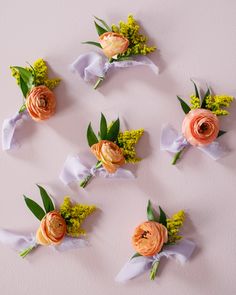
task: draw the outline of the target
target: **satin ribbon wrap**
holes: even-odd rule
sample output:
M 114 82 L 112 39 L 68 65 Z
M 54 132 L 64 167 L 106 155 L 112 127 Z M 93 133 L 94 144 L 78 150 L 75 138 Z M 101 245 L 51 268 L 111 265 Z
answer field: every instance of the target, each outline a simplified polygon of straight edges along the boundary
M 62 182 L 66 185 L 68 185 L 73 182 L 76 181 L 81 181 L 83 180 L 90 175 L 95 176 L 101 176 L 105 178 L 113 178 L 134 179 L 135 177 L 131 171 L 121 168 L 119 168 L 116 172 L 112 174 L 107 172 L 103 167 L 97 168 L 94 166 L 90 168 L 89 168 L 79 156 L 80 155 L 69 155 L 66 160 L 64 164 L 61 172 L 59 177 Z
M 109 70 L 113 68 L 124 68 L 138 66 L 148 66 L 155 74 L 159 74 L 159 69 L 148 57 L 144 56 L 138 56 L 132 57 L 128 60 L 122 61 L 115 61 L 111 63 L 108 60 L 105 56 L 99 53 L 95 52 L 89 52 L 79 56 L 71 65 L 71 71 L 78 72 L 82 79 L 87 82 L 92 82 L 100 77 L 104 77 Z
M 36 237 L 35 239 L 35 234 L 21 235 L 7 230 L 1 229 L 0 230 L 0 243 L 1 243 L 19 252 L 20 252 L 27 248 L 32 246 L 35 247 L 37 246 Z M 54 250 L 62 252 L 63 251 L 85 247 L 89 245 L 87 241 L 82 239 L 69 237 L 70 236 L 66 236 L 63 240 L 61 244 L 55 246 L 51 246 Z
M 14 149 L 19 147 L 19 145 L 15 140 L 15 136 L 17 129 L 23 122 L 24 121 L 29 119 L 31 117 L 28 115 L 28 111 L 25 111 L 20 113 L 18 112 L 13 116 L 10 118 L 4 120 L 2 127 L 2 149 L 6 151 L 7 150 L 9 150 Z
M 179 242 L 175 245 L 171 246 L 165 246 L 163 250 L 159 253 L 152 257 L 139 256 L 131 259 L 127 262 L 118 274 L 115 279 L 118 282 L 122 283 L 132 279 L 142 274 L 151 269 L 152 266 L 155 262 L 159 262 L 162 257 L 171 258 L 175 258 L 179 263 L 183 264 L 189 259 L 193 252 L 195 248 L 195 243 L 189 240 L 185 239 Z
M 170 125 L 165 125 L 162 129 L 161 134 L 160 145 L 160 149 L 163 151 L 167 151 L 172 153 L 176 153 L 183 149 L 185 147 L 190 146 L 190 145 L 185 138 L 181 135 L 179 135 L 177 131 Z M 214 160 L 217 160 L 225 156 L 228 152 L 228 150 L 224 147 L 217 141 L 216 140 L 210 144 L 205 146 L 197 147 L 198 149 L 202 151 L 209 156 Z

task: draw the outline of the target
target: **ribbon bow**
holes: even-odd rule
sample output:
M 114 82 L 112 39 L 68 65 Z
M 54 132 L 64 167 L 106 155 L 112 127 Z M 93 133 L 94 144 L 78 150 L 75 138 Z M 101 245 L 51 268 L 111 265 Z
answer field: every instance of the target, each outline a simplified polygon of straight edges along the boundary
M 159 262 L 162 257 L 174 258 L 182 264 L 183 264 L 189 259 L 193 252 L 195 248 L 195 243 L 189 240 L 185 239 L 176 244 L 172 246 L 165 246 L 163 250 L 159 253 L 152 257 L 139 256 L 133 258 L 127 262 L 118 274 L 115 279 L 118 282 L 125 282 L 138 276 L 142 274 L 150 269 L 154 263 Z

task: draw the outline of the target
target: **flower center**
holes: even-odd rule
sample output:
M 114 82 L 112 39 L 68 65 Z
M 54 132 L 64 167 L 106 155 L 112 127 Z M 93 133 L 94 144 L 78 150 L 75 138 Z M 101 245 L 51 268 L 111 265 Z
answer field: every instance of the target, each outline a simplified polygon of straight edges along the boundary
M 199 133 L 203 133 L 208 130 L 208 126 L 209 127 L 207 123 L 205 123 L 201 124 L 201 126 L 199 128 Z
M 141 238 L 146 239 L 148 239 L 147 234 L 151 233 L 148 231 L 144 231 L 141 236 Z
M 41 96 L 39 99 L 39 107 L 41 107 L 45 108 L 47 104 L 47 101 L 44 96 Z

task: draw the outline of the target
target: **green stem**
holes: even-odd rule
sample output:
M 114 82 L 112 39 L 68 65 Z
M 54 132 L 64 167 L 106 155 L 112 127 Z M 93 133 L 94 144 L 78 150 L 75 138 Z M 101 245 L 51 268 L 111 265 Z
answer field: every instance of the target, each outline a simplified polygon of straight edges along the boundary
M 181 155 L 185 148 L 186 147 L 183 148 L 178 152 L 174 155 L 174 157 L 172 161 L 172 165 L 175 165 L 176 163 L 179 159 Z
M 35 248 L 37 248 L 38 244 L 34 244 L 36 245 L 33 245 L 25 249 L 21 252 L 18 254 L 23 258 L 24 258 Z
M 93 88 L 96 90 L 101 83 L 104 79 L 104 77 L 99 77 L 95 84 Z
M 19 113 L 21 113 L 25 111 L 26 109 L 26 107 L 25 102 L 21 107 L 19 111 Z
M 89 182 L 90 182 L 93 177 L 92 173 L 91 175 L 90 173 L 89 175 L 84 178 L 86 179 L 83 179 L 80 183 L 80 187 L 85 188 Z M 95 167 L 95 169 L 97 169 L 101 167 L 102 166 L 102 162 L 98 161 Z
M 157 272 L 160 262 L 161 261 L 157 261 L 153 263 L 150 273 L 150 280 L 154 280 L 156 276 Z

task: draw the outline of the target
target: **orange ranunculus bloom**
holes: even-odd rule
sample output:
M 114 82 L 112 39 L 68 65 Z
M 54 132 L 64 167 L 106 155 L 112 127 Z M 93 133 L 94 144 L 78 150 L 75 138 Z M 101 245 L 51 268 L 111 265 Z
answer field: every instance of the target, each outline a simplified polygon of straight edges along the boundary
M 122 35 L 117 33 L 111 32 L 107 32 L 103 34 L 98 38 L 102 47 L 102 49 L 105 55 L 109 58 L 111 58 L 119 54 L 120 54 L 124 53 L 127 49 L 129 45 L 129 40 Z
M 39 228 L 36 235 L 36 239 L 38 244 L 45 245 L 55 245 L 60 244 L 64 237 L 66 233 L 66 223 L 64 219 L 58 211 L 54 210 L 46 214 L 42 220 Z
M 219 131 L 219 120 L 217 116 L 209 110 L 205 109 L 196 109 L 192 110 L 188 113 L 183 121 L 182 126 L 182 131 L 183 135 L 191 145 L 196 146 L 200 146 L 207 145 L 211 143 L 217 138 Z
M 135 230 L 134 234 L 132 238 L 132 243 L 134 248 L 137 252 L 143 256 L 152 256 L 160 252 L 162 248 L 164 243 L 168 242 L 168 232 L 165 226 L 157 222 L 151 221 L 146 221 L 139 225 Z
M 43 85 L 39 86 L 37 86 L 32 88 L 28 95 L 26 99 L 26 107 L 30 115 L 33 120 L 38 121 L 49 119 L 55 112 L 56 104 L 56 100 L 55 96 L 51 90 L 47 87 Z
M 123 155 L 122 150 L 114 143 L 110 141 L 105 140 L 101 140 L 101 141 L 91 146 L 91 150 L 98 160 L 102 162 L 103 167 L 110 173 L 115 173 L 118 168 L 125 163 L 125 159 Z

